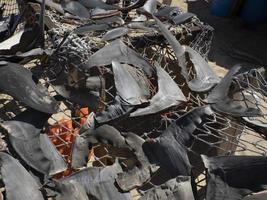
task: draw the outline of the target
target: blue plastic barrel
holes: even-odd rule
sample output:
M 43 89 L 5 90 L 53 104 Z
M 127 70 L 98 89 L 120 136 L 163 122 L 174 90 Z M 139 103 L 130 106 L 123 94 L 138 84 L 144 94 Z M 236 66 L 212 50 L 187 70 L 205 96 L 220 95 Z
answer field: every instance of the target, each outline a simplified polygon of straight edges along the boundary
M 229 15 L 233 6 L 235 2 L 235 0 L 214 0 L 212 1 L 211 12 L 212 14 L 217 16 L 224 17 Z
M 267 21 L 267 0 L 245 0 L 244 5 L 241 12 L 241 17 L 246 23 L 251 24 L 258 24 L 263 23 Z

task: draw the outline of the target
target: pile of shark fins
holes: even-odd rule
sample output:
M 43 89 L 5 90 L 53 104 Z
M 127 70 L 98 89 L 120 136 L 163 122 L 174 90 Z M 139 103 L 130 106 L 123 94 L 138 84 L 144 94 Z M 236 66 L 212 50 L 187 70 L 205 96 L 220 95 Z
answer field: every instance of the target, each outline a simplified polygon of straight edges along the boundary
M 2 119 L 3 110 L 0 106 L 0 165 L 1 179 L 5 188 L 4 199 L 11 200 L 44 200 L 48 199 L 63 200 L 128 200 L 132 199 L 149 200 L 199 200 L 195 178 L 193 156 L 202 164 L 201 170 L 207 169 L 206 200 L 241 200 L 253 194 L 267 189 L 266 156 L 211 155 L 199 150 L 192 150 L 192 146 L 198 145 L 195 140 L 205 141 L 205 131 L 210 133 L 207 127 L 216 116 L 222 116 L 242 125 L 246 124 L 258 134 L 266 135 L 267 120 L 266 101 L 267 79 L 264 70 L 253 69 L 243 73 L 241 65 L 233 66 L 224 77 L 218 77 L 202 54 L 187 44 L 180 42 L 174 30 L 181 25 L 194 22 L 197 17 L 192 13 L 185 13 L 180 8 L 161 4 L 156 0 L 139 0 L 135 1 L 113 0 L 66 0 L 62 1 L 46 0 L 17 1 L 22 5 L 18 14 L 4 16 L 3 11 L 8 8 L 0 2 L 0 101 L 3 94 L 9 96 L 23 109 L 12 117 Z M 165 66 L 157 54 L 156 46 L 167 52 L 167 47 L 172 53 L 172 59 L 166 58 Z M 69 22 L 71 29 L 57 23 L 50 13 L 56 14 L 64 23 Z M 201 100 L 196 104 L 190 96 L 201 96 Z M 218 133 L 214 127 L 216 138 L 228 132 Z M 148 48 L 152 55 L 145 53 L 144 48 Z M 138 192 L 138 198 L 133 197 L 133 191 Z M 215 148 L 212 143 L 204 148 Z M 173 65 L 169 69 L 170 59 Z M 136 14 L 131 18 L 132 11 Z

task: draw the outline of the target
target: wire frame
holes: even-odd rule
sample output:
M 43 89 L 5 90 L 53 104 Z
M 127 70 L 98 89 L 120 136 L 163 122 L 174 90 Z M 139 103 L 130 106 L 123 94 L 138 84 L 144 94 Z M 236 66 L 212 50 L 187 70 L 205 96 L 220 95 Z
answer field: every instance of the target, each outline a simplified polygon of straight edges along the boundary
M 248 117 L 242 118 L 248 123 L 246 124 L 255 130 L 263 134 L 266 134 L 267 126 L 267 85 L 266 72 L 264 68 L 258 69 L 252 69 L 247 72 L 237 75 L 232 84 L 236 87 L 237 92 L 233 94 L 233 100 L 238 103 L 247 108 L 252 107 L 261 110 L 261 116 L 252 118 Z

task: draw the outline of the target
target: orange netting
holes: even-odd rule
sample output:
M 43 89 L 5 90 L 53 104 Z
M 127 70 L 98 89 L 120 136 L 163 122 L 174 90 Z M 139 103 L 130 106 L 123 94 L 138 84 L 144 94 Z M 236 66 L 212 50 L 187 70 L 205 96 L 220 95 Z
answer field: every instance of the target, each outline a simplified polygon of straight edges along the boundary
M 86 121 L 86 119 L 89 114 L 90 113 L 88 108 L 82 108 L 76 113 L 79 117 L 79 121 L 78 125 L 71 119 L 64 119 L 64 118 L 60 120 L 54 124 L 50 125 L 46 128 L 46 132 L 53 143 L 56 147 L 57 149 L 64 158 L 68 165 L 68 169 L 65 171 L 61 173 L 56 175 L 55 178 L 60 178 L 63 176 L 67 176 L 71 174 L 73 170 L 72 170 L 70 165 L 71 161 L 71 158 L 72 144 L 76 135 L 77 135 L 80 128 Z

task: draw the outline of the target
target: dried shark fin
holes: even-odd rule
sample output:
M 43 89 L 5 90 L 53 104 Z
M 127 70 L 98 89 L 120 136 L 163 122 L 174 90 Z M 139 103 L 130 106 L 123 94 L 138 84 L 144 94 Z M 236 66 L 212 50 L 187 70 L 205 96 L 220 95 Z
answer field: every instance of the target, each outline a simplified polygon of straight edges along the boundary
M 108 29 L 109 27 L 109 25 L 107 24 L 88 24 L 90 25 L 85 25 L 77 28 L 72 32 L 78 35 L 88 35 L 88 33 L 98 31 L 103 31 Z
M 151 66 L 147 60 L 146 60 L 136 52 L 127 46 L 119 39 L 114 41 L 102 48 L 96 52 L 89 58 L 87 64 L 86 62 L 86 67 L 89 68 L 96 66 L 101 66 L 110 65 L 114 59 L 115 60 L 121 63 L 130 64 L 144 71 L 148 77 L 152 77 L 154 75 L 155 69 Z
M 4 41 L 6 39 L 11 36 L 14 32 L 18 24 L 18 21 L 21 16 L 19 15 L 11 15 L 3 18 L 2 19 L 0 15 L 0 19 L 1 23 L 0 28 L 0 42 Z M 0 7 L 2 8 L 5 6 Z
M 182 57 L 183 56 L 184 56 L 185 51 L 181 44 L 177 41 L 177 40 L 165 26 L 158 18 L 153 15 L 152 16 L 156 22 L 160 31 L 161 31 L 163 35 L 171 46 L 172 47 L 175 54 L 178 59 Z M 185 68 L 184 70 L 186 70 Z
M 121 8 L 118 10 L 125 11 L 131 11 L 131 10 L 139 8 L 145 5 L 145 3 L 149 0 L 138 0 L 136 1 L 132 4 L 126 7 L 122 8 Z
M 110 27 L 114 27 L 114 28 L 119 26 L 123 26 L 125 23 L 125 21 L 121 18 L 123 17 L 117 16 L 112 16 L 112 17 L 100 19 L 95 20 L 95 23 L 98 24 L 105 24 L 109 26 Z
M 40 142 L 40 146 L 43 152 L 45 157 L 49 159 L 51 164 L 50 167 L 49 171 L 49 175 L 54 175 L 61 172 L 65 171 L 67 169 L 67 165 L 63 158 L 57 150 L 55 146 L 46 134 L 40 134 L 39 138 Z
M 97 113 L 96 117 L 95 118 L 96 124 L 99 126 L 105 124 L 112 123 L 116 121 L 117 122 L 120 120 L 129 116 L 131 112 L 132 112 L 138 108 L 138 106 L 132 105 L 130 105 L 123 101 L 120 97 L 116 96 L 114 104 L 108 106 L 106 110 L 102 111 L 101 113 Z
M 209 106 L 202 107 L 197 108 L 184 115 L 174 122 L 157 138 L 147 142 L 146 144 L 152 153 L 147 153 L 151 163 L 157 163 L 163 169 L 173 178 L 180 175 L 183 176 L 191 176 L 191 165 L 188 158 L 187 151 L 187 147 L 191 147 L 193 138 L 193 133 L 196 129 L 202 123 L 204 118 L 212 114 L 212 112 Z
M 86 137 L 85 137 L 78 135 L 77 135 L 74 140 L 72 144 L 71 159 L 71 167 L 74 169 L 80 168 L 86 166 L 88 161 L 89 143 Z
M 61 5 L 62 4 L 56 3 L 52 0 L 45 0 L 45 1 L 43 0 L 36 0 L 37 2 L 42 3 L 44 2 L 42 1 L 44 1 L 46 6 L 56 10 L 58 12 L 62 14 L 64 14 L 64 10 Z
M 30 124 L 22 122 L 16 121 L 5 121 L 1 126 L 7 130 L 9 139 L 11 144 L 13 148 L 20 157 L 25 161 L 27 165 L 31 166 L 34 169 L 46 175 L 48 175 L 51 164 L 51 163 L 48 158 L 46 158 L 40 146 L 40 144 L 39 135 L 41 130 L 36 128 Z
M 122 65 L 118 62 L 116 61 L 112 61 L 112 67 L 114 76 L 116 91 L 117 89 L 117 95 L 130 105 L 139 105 L 143 103 L 148 102 L 148 99 L 150 96 L 149 86 L 146 85 L 144 86 L 140 84 L 142 77 L 138 77 L 134 75 L 134 74 L 138 73 L 136 69 L 128 65 Z M 140 80 L 137 79 L 139 78 Z
M 259 109 L 253 108 L 247 108 L 240 105 L 236 103 L 228 96 L 229 94 L 230 87 L 235 74 L 239 71 L 240 67 L 241 66 L 237 65 L 230 69 L 230 70 L 221 81 L 211 92 L 208 96 L 207 98 L 207 102 L 211 104 L 212 104 L 211 107 L 216 110 L 223 113 L 229 114 L 236 117 L 252 117 L 259 116 L 261 113 Z
M 240 100 L 241 100 L 241 104 L 248 107 L 255 107 L 259 108 L 262 113 L 262 116 L 256 117 L 243 117 L 243 119 L 247 122 L 247 126 L 249 126 L 259 133 L 266 134 L 267 126 L 267 117 L 266 119 L 267 113 L 266 107 L 267 99 L 267 77 L 264 77 L 264 73 L 266 73 L 266 71 L 263 67 L 258 69 L 251 69 L 248 71 L 240 74 L 236 76 L 235 80 L 235 84 L 241 91 L 237 93 L 234 94 L 234 98 Z
M 176 106 L 182 103 L 187 101 L 181 90 L 178 86 L 164 69 L 157 65 L 156 66 L 157 73 L 158 79 L 158 92 L 151 98 L 150 103 L 151 104 L 144 108 L 141 108 L 130 114 L 131 117 L 134 117 L 146 115 L 157 113 L 165 110 L 173 106 Z
M 136 135 L 132 133 L 127 133 L 124 135 L 126 142 L 130 148 L 134 153 L 140 165 L 129 171 L 118 175 L 117 182 L 121 189 L 125 191 L 128 191 L 136 187 L 140 186 L 149 179 L 151 178 L 151 174 L 159 167 L 165 171 L 172 178 L 176 177 L 179 175 L 186 176 L 190 176 L 191 172 L 191 166 L 187 154 L 187 148 L 191 145 L 193 136 L 192 135 L 196 128 L 203 122 L 203 118 L 212 114 L 213 113 L 209 106 L 204 106 L 206 107 L 197 108 L 188 113 L 181 117 L 173 123 L 157 138 L 146 141 Z
M 208 185 L 206 197 L 207 200 L 221 200 L 225 199 L 230 200 L 242 200 L 245 196 L 250 194 L 254 192 L 258 192 L 267 189 L 267 174 L 266 170 L 267 164 L 267 158 L 259 156 L 233 156 L 207 157 L 202 155 L 202 159 L 205 165 L 208 170 Z
M 36 128 L 37 129 L 41 130 L 44 126 L 48 120 L 51 116 L 52 114 L 45 113 L 29 108 L 28 109 L 15 116 L 12 120 L 17 121 L 24 122 L 30 124 Z
M 0 60 L 5 60 L 11 62 L 15 62 L 17 63 L 21 61 L 23 62 L 24 59 L 32 59 L 40 57 L 44 55 L 51 55 L 51 53 L 52 51 L 45 49 L 47 50 L 44 50 L 40 48 L 35 48 L 23 53 L 18 52 L 16 55 L 0 55 Z
M 35 83 L 32 78 L 32 74 L 29 70 L 18 64 L 12 63 L 7 63 L 4 65 L 0 65 L 0 88 L 2 90 L 16 99 L 35 109 L 45 113 L 54 113 L 57 111 L 58 105 L 54 98 L 47 95 L 48 92 L 42 92 Z
M 259 81 L 259 87 L 265 92 L 267 92 L 267 70 L 264 68 L 262 68 L 258 70 L 257 69 L 253 69 L 248 73 L 252 74 L 250 75 L 256 77 Z
M 160 18 L 166 19 L 177 25 L 181 24 L 187 21 L 193 17 L 195 16 L 195 14 L 188 12 L 184 13 L 179 7 L 168 6 L 164 6 L 164 7 L 159 9 L 158 12 L 154 13 L 154 14 L 156 17 L 162 19 Z
M 212 104 L 211 106 L 214 110 L 227 114 L 231 115 L 235 117 L 254 117 L 261 116 L 261 112 L 260 109 L 256 108 L 247 108 L 242 106 L 238 104 L 235 104 L 234 101 L 227 97 L 225 99 L 215 104 Z
M 11 57 L 29 51 L 34 48 L 40 47 L 44 47 L 44 22 L 45 4 L 45 0 L 39 0 L 43 2 L 41 2 L 41 9 L 39 18 L 39 22 L 35 21 L 37 22 L 29 28 L 26 23 L 24 30 L 23 30 L 19 32 L 7 39 L 0 43 L 0 55 L 6 55 Z M 14 19 L 13 13 L 10 18 L 16 21 L 9 25 L 10 28 L 9 33 L 11 35 L 15 32 L 16 28 L 20 22 L 25 13 L 24 11 L 19 14 L 20 15 L 14 16 L 18 19 Z
M 25 29 L 15 34 L 9 38 L 0 43 L 0 55 L 14 55 L 18 52 L 26 52 L 40 45 L 41 39 L 40 37 L 41 33 L 41 28 L 39 24 L 37 22 L 33 27 L 29 28 L 25 28 Z
M 185 146 L 184 146 L 176 140 L 173 134 L 168 130 L 168 129 L 164 131 L 162 135 L 148 143 L 148 147 L 152 153 L 152 157 L 150 153 L 148 156 L 152 162 L 153 164 L 154 162 L 158 165 L 164 170 L 173 178 L 179 175 L 184 176 L 190 176 L 191 172 L 191 167 L 187 154 L 187 150 Z
M 62 3 L 62 5 L 63 9 L 68 12 L 74 15 L 79 17 L 81 19 L 89 19 L 90 17 L 90 16 L 89 12 L 85 6 L 80 3 L 76 1 L 68 1 L 70 2 Z
M 57 192 L 56 200 L 89 200 L 89 199 L 83 186 L 79 183 L 73 180 L 71 180 L 63 182 L 55 181 L 55 186 L 54 188 Z
M 95 127 L 95 118 L 94 120 L 95 115 L 92 111 L 88 116 L 86 121 L 85 123 L 81 128 L 78 135 L 76 135 L 72 144 L 71 159 L 71 167 L 75 169 L 83 167 L 87 165 L 88 160 L 89 144 L 89 139 L 88 141 L 86 132 L 89 130 L 93 130 Z
M 153 25 L 142 21 L 140 21 L 136 20 L 138 21 L 133 21 L 127 24 L 127 27 L 131 29 L 138 29 L 148 32 L 155 33 L 156 31 L 156 29 L 152 26 Z M 138 44 L 138 41 L 140 42 L 140 40 L 138 40 L 134 41 L 133 39 L 133 44 L 136 44 L 136 41 Z M 141 16 L 143 16 L 142 14 Z
M 157 9 L 157 0 L 147 0 L 143 7 L 141 8 L 143 9 L 147 12 L 151 14 L 155 13 Z
M 163 184 L 159 185 L 160 186 L 155 186 L 144 193 L 140 199 L 141 200 L 166 200 L 170 199 L 185 200 L 195 200 L 192 189 L 191 182 L 191 177 L 189 176 L 179 176 L 177 177 L 169 180 Z
M 112 126 L 108 125 L 103 125 L 95 129 L 89 129 L 85 132 L 83 132 L 81 136 L 86 137 L 89 143 L 92 144 L 96 143 L 109 144 L 115 147 L 121 148 L 125 148 L 126 146 L 125 140 L 124 138 L 118 130 Z
M 107 10 L 117 10 L 118 8 L 118 7 L 114 5 L 110 5 L 105 3 L 101 0 L 79 0 L 78 2 L 87 8 L 91 8 L 89 9 L 95 8 L 99 8 Z
M 101 188 L 102 188 L 108 192 L 104 192 L 104 196 L 103 194 L 101 199 L 125 199 L 125 200 L 130 199 L 128 200 L 132 199 L 132 198 L 129 192 L 122 192 L 120 188 L 118 187 L 117 186 L 115 181 L 118 174 L 118 173 L 122 172 L 122 169 L 119 163 L 117 162 L 115 162 L 112 166 L 108 166 L 103 168 L 100 172 L 99 176 L 98 176 L 94 179 L 94 183 L 97 185 L 99 184 Z M 112 195 L 109 194 L 111 193 Z
M 189 88 L 193 91 L 200 92 L 204 92 L 210 90 L 214 85 L 218 83 L 220 79 L 217 76 L 212 70 L 209 66 L 205 59 L 201 57 L 201 55 L 191 48 L 186 46 L 184 48 L 164 25 L 161 21 L 154 16 L 153 17 L 155 21 L 156 21 L 159 28 L 163 35 L 167 40 L 170 45 L 173 49 L 174 53 L 176 56 L 179 62 L 179 64 L 181 68 L 181 73 L 186 80 L 187 83 Z M 188 53 L 191 60 L 194 65 L 194 66 L 196 73 L 196 78 L 189 80 L 188 72 L 186 66 L 185 59 L 185 55 L 186 51 Z
M 124 200 L 131 199 L 129 193 L 124 193 L 119 190 L 115 185 L 115 180 L 117 176 L 118 173 L 122 172 L 122 170 L 119 164 L 117 163 L 116 163 L 111 166 L 103 167 L 90 167 L 82 170 L 60 180 L 60 182 L 65 183 L 65 182 L 74 181 L 78 183 L 85 188 L 86 194 L 95 198 L 93 199 L 104 200 L 114 199 L 119 200 Z
M 182 13 L 175 16 L 172 16 L 171 19 L 175 25 L 178 25 L 186 22 L 195 16 L 195 14 L 188 12 L 184 13 Z
M 119 173 L 117 179 L 116 177 L 116 181 L 121 189 L 124 191 L 129 191 L 137 187 L 140 187 L 150 179 L 152 175 L 149 165 L 147 164 L 142 163 L 142 165 L 141 167 L 137 167 L 135 166 L 134 168 L 127 172 L 121 173 Z
M 78 89 L 71 87 L 70 87 L 63 85 L 54 85 L 52 86 L 58 94 L 59 95 L 72 102 L 79 104 L 79 105 L 89 107 L 90 110 L 95 110 L 98 108 L 100 101 L 100 96 L 98 96 L 94 93 L 90 91 L 87 89 Z
M 173 7 L 173 6 L 166 5 L 166 6 L 159 8 L 157 12 L 153 14 L 155 15 L 154 16 L 161 19 L 161 18 L 171 20 L 172 17 L 175 16 L 176 16 L 182 13 L 182 12 L 181 8 L 177 7 Z
M 230 69 L 228 73 L 224 76 L 220 83 L 213 89 L 206 99 L 208 103 L 216 103 L 220 101 L 225 98 L 228 94 L 232 81 L 234 77 L 238 72 L 242 66 L 236 65 Z
M 35 180 L 19 162 L 9 154 L 2 152 L 0 152 L 1 172 L 2 178 L 5 185 L 7 199 L 18 200 L 24 199 L 31 200 L 44 200 L 44 199 L 41 192 L 40 193 L 39 187 Z
M 91 15 L 91 19 L 94 20 L 102 19 L 111 17 L 116 16 L 120 16 L 121 14 L 121 12 L 117 10 L 105 10 L 100 8 L 97 8 L 93 9 L 90 13 Z M 115 25 L 111 26 L 112 27 Z
M 204 107 L 199 107 L 194 109 L 187 113 L 182 116 L 169 126 L 169 127 L 164 131 L 170 133 L 168 134 L 173 134 L 176 140 L 183 145 L 187 147 L 189 147 L 192 145 L 193 137 L 192 135 L 199 125 L 200 127 L 203 122 L 204 122 L 205 118 L 214 114 L 214 113 L 210 107 L 211 106 L 202 106 Z
M 119 27 L 108 31 L 103 35 L 102 40 L 104 41 L 108 41 L 116 39 L 128 34 L 129 33 L 129 29 L 126 27 Z
M 53 145 L 46 135 L 40 134 L 41 130 L 37 128 L 33 125 L 25 122 L 15 121 L 5 121 L 0 125 L 7 130 L 8 134 L 9 140 L 13 148 L 26 164 L 30 166 L 37 171 L 45 175 L 52 175 L 64 171 L 66 168 L 66 164 Z
M 39 153 L 40 150 L 38 146 L 40 142 L 40 147 L 43 154 L 44 158 L 40 160 L 46 160 L 47 157 L 51 163 L 48 174 L 55 174 L 64 171 L 66 168 L 66 164 L 64 160 L 50 140 L 46 134 L 40 134 L 41 129 L 43 129 L 44 125 L 47 121 L 51 114 L 44 113 L 31 109 L 29 109 L 15 116 L 12 121 L 8 121 L 3 123 L 3 127 L 6 128 L 9 133 L 9 136 L 12 137 L 12 134 L 16 134 L 14 138 L 10 139 L 12 144 L 13 142 L 16 147 L 13 147 L 18 153 L 21 157 L 27 159 L 28 154 L 25 156 L 20 154 L 27 154 L 24 152 L 19 150 L 18 146 L 23 145 L 18 143 L 21 139 L 23 143 L 27 144 L 27 139 L 30 140 L 34 138 L 33 140 L 37 142 L 35 145 Z M 19 133 L 23 133 L 21 138 Z M 39 136 L 39 141 L 38 138 L 38 134 Z M 35 166 L 39 168 L 39 166 Z M 18 141 L 15 140 L 19 139 Z
M 130 190 L 143 185 L 143 184 L 151 178 L 152 173 L 156 171 L 159 167 L 150 164 L 149 160 L 143 149 L 143 146 L 145 142 L 146 141 L 139 136 L 133 133 L 124 133 L 125 140 L 128 146 L 133 153 L 134 153 L 139 164 L 132 169 L 128 171 L 121 173 L 119 173 L 117 179 L 116 177 L 116 181 L 120 188 L 124 191 L 130 191 Z
M 71 164 L 73 168 L 78 168 L 82 167 L 86 165 L 88 160 L 86 159 L 88 158 L 89 146 L 90 145 L 97 143 L 108 144 L 112 145 L 114 147 L 123 148 L 127 148 L 124 138 L 120 133 L 118 130 L 111 126 L 107 125 L 103 125 L 95 129 L 88 129 L 80 134 L 80 135 L 76 136 L 75 140 L 73 144 L 72 153 L 72 160 Z
M 247 72 L 242 74 L 241 76 L 248 75 L 248 77 L 252 78 L 251 82 L 252 81 L 255 81 L 255 83 L 252 82 L 253 85 L 255 85 L 260 88 L 263 92 L 267 92 L 267 72 L 265 68 L 263 66 L 262 68 L 256 69 L 257 68 L 252 69 Z M 246 84 L 252 83 L 249 81 Z M 257 81 L 254 80 L 257 79 Z
M 90 90 L 91 91 L 101 91 L 103 89 L 105 82 L 104 78 L 103 78 L 100 76 L 91 76 L 87 78 L 86 79 L 86 88 Z
M 193 91 L 200 92 L 204 92 L 209 90 L 214 87 L 218 82 L 219 84 L 220 79 L 214 72 L 210 67 L 206 60 L 197 52 L 193 49 L 191 47 L 185 46 L 184 45 L 185 52 L 188 53 L 190 59 L 194 66 L 194 68 L 196 72 L 196 76 L 194 79 L 190 80 L 188 80 L 188 87 Z
M 114 147 L 123 148 L 132 150 L 141 166 L 137 167 L 127 172 L 122 173 L 122 171 L 118 174 L 118 178 L 116 180 L 118 184 L 123 191 L 127 191 L 141 185 L 150 178 L 152 169 L 142 149 L 142 145 L 144 142 L 144 140 L 138 136 L 132 133 L 124 133 L 122 137 L 120 132 L 113 127 L 108 125 L 104 125 L 94 129 L 90 129 L 84 132 L 76 138 L 77 143 L 73 149 L 72 156 L 72 166 L 78 168 L 86 165 L 87 161 L 88 153 L 88 145 L 95 143 L 103 143 L 112 145 Z

